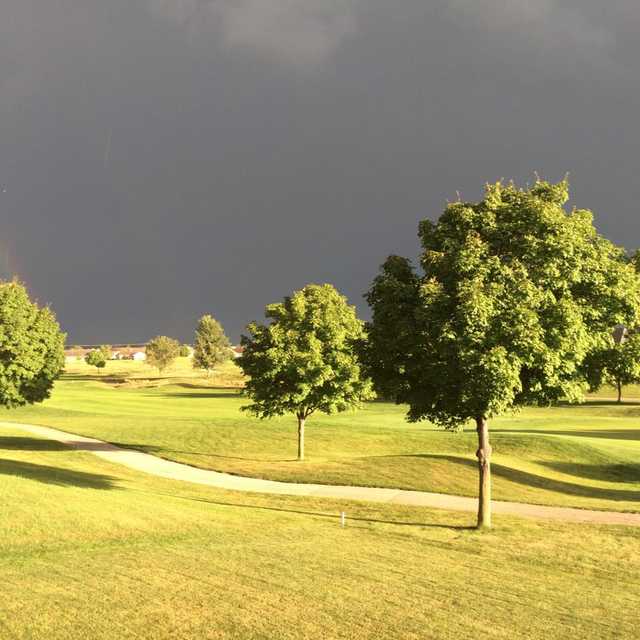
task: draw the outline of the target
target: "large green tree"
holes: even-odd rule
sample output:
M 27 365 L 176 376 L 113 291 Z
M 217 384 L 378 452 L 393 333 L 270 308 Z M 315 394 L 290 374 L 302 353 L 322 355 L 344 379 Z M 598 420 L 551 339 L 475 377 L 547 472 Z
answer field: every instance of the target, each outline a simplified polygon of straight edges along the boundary
M 357 407 L 362 401 L 372 397 L 371 383 L 363 375 L 355 349 L 356 343 L 364 337 L 363 323 L 356 316 L 355 308 L 332 286 L 309 284 L 280 303 L 268 305 L 264 313 L 270 324 L 251 323 L 248 327 L 250 336 L 242 336 L 243 355 L 238 361 L 247 378 L 246 392 L 252 402 L 244 409 L 263 419 L 293 413 L 298 421 L 298 460 L 304 460 L 304 431 L 306 419 L 315 412 L 330 414 Z
M 591 352 L 609 343 L 613 325 L 634 323 L 640 299 L 638 279 L 622 250 L 597 234 L 589 211 L 563 209 L 568 197 L 568 184 L 538 181 L 529 189 L 499 183 L 487 186 L 483 200 L 474 203 L 456 202 L 449 204 L 437 222 L 423 220 L 418 231 L 423 249 L 421 260 L 422 273 L 415 272 L 408 260 L 393 256 L 386 261 L 366 297 L 374 312 L 362 356 L 379 392 L 409 406 L 409 421 L 427 419 L 451 430 L 473 420 L 478 434 L 479 497 L 478 526 L 491 526 L 491 494 L 489 418 L 529 403 L 548 404 L 563 398 L 579 402 L 588 386 L 580 368 L 584 358 Z
M 214 318 L 210 315 L 205 315 L 200 318 L 196 329 L 194 345 L 193 362 L 193 367 L 199 369 L 204 369 L 208 373 L 213 370 L 216 366 L 223 363 L 231 358 L 231 344 L 223 329 L 222 325 Z
M 147 363 L 157 368 L 160 374 L 175 361 L 179 355 L 180 349 L 180 343 L 175 339 L 165 336 L 157 336 L 147 343 L 146 348 Z
M 64 344 L 65 336 L 61 331 L 54 314 L 48 307 L 40 307 L 30 300 L 25 287 L 17 281 L 0 283 L 0 404 L 9 408 L 42 401 L 49 397 L 54 381 L 60 376 L 64 363 Z

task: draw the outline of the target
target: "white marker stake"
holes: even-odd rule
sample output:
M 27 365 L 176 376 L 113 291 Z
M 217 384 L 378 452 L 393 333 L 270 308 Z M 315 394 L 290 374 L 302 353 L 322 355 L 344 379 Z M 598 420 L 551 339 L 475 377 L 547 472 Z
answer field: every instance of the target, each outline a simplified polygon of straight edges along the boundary
M 345 527 L 346 521 L 346 516 L 345 512 L 341 512 L 340 517 L 340 521 L 341 527 Z

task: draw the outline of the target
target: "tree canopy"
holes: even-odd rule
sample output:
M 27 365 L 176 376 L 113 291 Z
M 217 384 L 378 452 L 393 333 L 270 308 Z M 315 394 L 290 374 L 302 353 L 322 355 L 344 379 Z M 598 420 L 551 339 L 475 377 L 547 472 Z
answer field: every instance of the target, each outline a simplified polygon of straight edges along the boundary
M 179 355 L 180 349 L 180 343 L 175 339 L 165 336 L 157 336 L 149 341 L 146 346 L 147 363 L 157 368 L 160 373 L 172 364 Z
M 617 401 L 621 403 L 623 388 L 628 385 L 640 383 L 640 333 L 632 332 L 627 335 L 623 334 L 623 338 L 619 344 L 612 344 L 606 348 L 597 350 L 588 355 L 583 366 L 592 391 L 600 389 L 605 384 L 614 386 L 617 391 Z
M 100 349 L 93 349 L 89 351 L 85 355 L 85 361 L 88 365 L 96 367 L 98 369 L 105 368 L 107 359 L 104 350 Z
M 591 212 L 583 210 L 564 211 L 569 189 L 566 181 L 554 184 L 539 180 L 527 189 L 500 183 L 487 185 L 484 198 L 477 203 L 455 202 L 448 205 L 438 221 L 424 220 L 419 228 L 422 273 L 416 273 L 408 260 L 393 255 L 385 262 L 366 297 L 373 311 L 363 358 L 379 392 L 409 405 L 409 421 L 427 419 L 446 428 L 456 428 L 474 419 L 479 437 L 478 459 L 481 479 L 479 525 L 490 526 L 490 453 L 487 419 L 528 403 L 547 404 L 563 398 L 578 402 L 589 387 L 580 367 L 587 354 L 608 344 L 615 323 L 635 323 L 640 305 L 638 278 L 623 251 L 596 233 Z
M 333 286 L 310 284 L 279 303 L 268 305 L 264 313 L 270 324 L 251 323 L 248 327 L 250 336 L 243 336 L 241 343 L 244 348 L 239 364 L 248 377 L 246 392 L 252 403 L 243 408 L 263 419 L 293 413 L 298 418 L 298 459 L 304 459 L 304 421 L 315 412 L 334 413 L 357 407 L 362 401 L 372 397 L 371 382 L 364 377 L 355 349 L 356 343 L 364 337 L 363 323 L 357 318 L 355 310 Z
M 223 329 L 222 325 L 214 318 L 210 315 L 204 315 L 199 319 L 195 334 L 193 361 L 193 367 L 199 369 L 203 369 L 208 372 L 214 369 L 218 365 L 223 363 L 231 358 L 231 344 Z
M 64 365 L 64 346 L 65 336 L 61 331 L 54 314 L 48 307 L 40 307 L 30 299 L 25 287 L 17 281 L 0 283 L 0 404 L 10 408 L 42 401 L 49 397 L 54 381 L 59 377 Z

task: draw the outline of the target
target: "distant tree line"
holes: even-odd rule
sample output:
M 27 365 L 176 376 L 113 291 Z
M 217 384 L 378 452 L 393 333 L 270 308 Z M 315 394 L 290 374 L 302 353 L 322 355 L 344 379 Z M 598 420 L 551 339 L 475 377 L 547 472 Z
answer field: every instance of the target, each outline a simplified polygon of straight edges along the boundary
M 211 315 L 205 315 L 199 320 L 195 333 L 195 345 L 193 349 L 188 344 L 182 344 L 176 339 L 163 335 L 159 335 L 151 339 L 144 347 L 146 360 L 149 365 L 158 369 L 160 374 L 173 365 L 178 357 L 190 357 L 193 353 L 193 368 L 205 370 L 208 375 L 219 365 L 231 359 L 233 355 L 231 344 L 222 327 Z M 93 366 L 100 370 L 106 366 L 107 361 L 115 359 L 119 360 L 132 359 L 133 355 L 130 350 L 114 352 L 110 345 L 103 345 L 86 352 L 83 358 L 88 365 Z
M 231 359 L 232 353 L 231 344 L 223 329 L 221 324 L 210 315 L 203 315 L 196 326 L 193 353 L 189 345 L 182 345 L 175 339 L 165 336 L 155 336 L 146 346 L 147 363 L 157 368 L 160 373 L 172 365 L 178 357 L 187 357 L 192 355 L 192 364 L 193 368 L 206 371 L 208 375 L 214 371 L 215 367 Z

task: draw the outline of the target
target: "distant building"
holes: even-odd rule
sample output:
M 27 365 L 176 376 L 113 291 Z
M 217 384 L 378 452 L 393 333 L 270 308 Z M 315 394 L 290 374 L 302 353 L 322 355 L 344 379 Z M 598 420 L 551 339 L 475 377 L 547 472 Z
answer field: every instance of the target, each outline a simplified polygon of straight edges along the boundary
M 146 359 L 146 354 L 144 353 L 145 343 L 138 343 L 136 344 L 117 344 L 111 345 L 112 350 L 109 359 L 114 360 L 126 360 L 133 359 L 133 355 L 138 352 L 142 352 L 142 357 L 137 357 L 138 361 Z M 77 345 L 65 348 L 65 358 L 66 362 L 72 362 L 84 359 L 85 355 L 90 351 L 100 348 L 100 345 Z
M 238 345 L 234 346 L 232 346 L 231 349 L 233 353 L 233 357 L 237 359 L 241 357 L 243 353 L 244 349 L 242 346 Z
M 132 354 L 131 359 L 135 361 L 145 361 L 147 356 L 145 352 L 139 351 L 137 351 Z
M 80 347 L 71 348 L 65 349 L 65 362 L 69 363 L 78 361 L 83 360 L 86 354 L 90 349 Z

